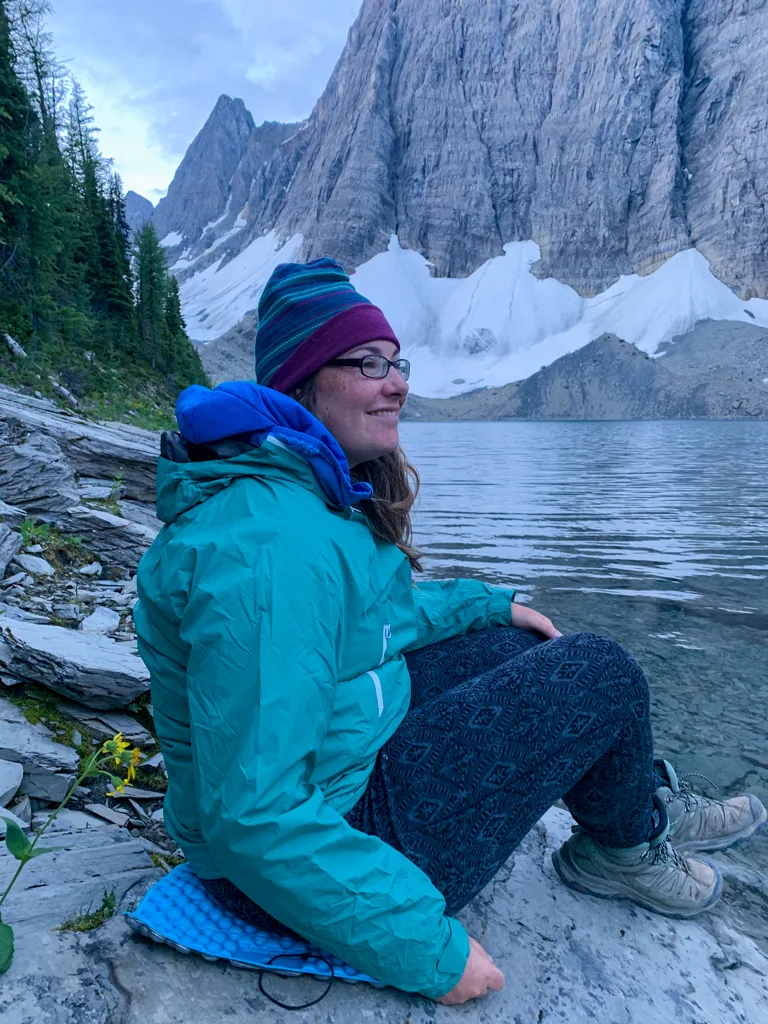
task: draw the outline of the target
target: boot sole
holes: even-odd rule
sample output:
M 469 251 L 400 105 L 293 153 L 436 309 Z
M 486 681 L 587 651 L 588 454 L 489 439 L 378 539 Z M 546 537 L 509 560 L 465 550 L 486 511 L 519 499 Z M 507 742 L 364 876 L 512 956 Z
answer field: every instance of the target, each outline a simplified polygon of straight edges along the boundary
M 746 842 L 762 831 L 768 822 L 768 812 L 759 799 L 751 794 L 749 794 L 751 806 L 755 815 L 753 822 L 741 832 L 733 835 L 710 840 L 692 840 L 678 844 L 672 839 L 673 846 L 679 853 L 700 853 L 724 851 Z
M 708 861 L 702 861 L 714 871 L 716 876 L 715 889 L 707 902 L 696 906 L 687 911 L 678 909 L 671 909 L 637 893 L 627 885 L 592 876 L 586 876 L 570 860 L 569 851 L 561 849 L 553 852 L 551 858 L 556 872 L 565 885 L 576 891 L 603 899 L 628 900 L 648 910 L 673 919 L 689 919 L 705 912 L 713 907 L 719 900 L 722 892 L 723 882 L 721 873 L 716 865 Z

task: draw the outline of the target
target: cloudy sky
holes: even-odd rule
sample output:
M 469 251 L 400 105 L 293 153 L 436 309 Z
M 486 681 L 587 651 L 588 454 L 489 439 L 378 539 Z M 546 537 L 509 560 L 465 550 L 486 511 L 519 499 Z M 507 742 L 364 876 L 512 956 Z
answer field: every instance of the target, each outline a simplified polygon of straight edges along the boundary
M 181 158 L 221 93 L 242 98 L 258 124 L 264 120 L 298 121 L 309 115 L 341 52 L 348 32 L 360 8 L 361 0 L 129 0 L 54 0 L 55 12 L 50 21 L 57 53 L 81 82 L 94 109 L 103 154 L 112 158 L 126 185 L 155 202 L 165 191 Z

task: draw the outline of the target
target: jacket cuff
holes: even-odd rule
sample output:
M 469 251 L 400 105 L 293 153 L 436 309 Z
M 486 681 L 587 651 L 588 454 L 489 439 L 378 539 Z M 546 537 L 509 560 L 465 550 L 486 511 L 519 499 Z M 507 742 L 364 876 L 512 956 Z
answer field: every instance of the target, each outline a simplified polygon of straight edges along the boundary
M 434 982 L 428 987 L 422 990 L 421 994 L 435 1001 L 450 992 L 458 983 L 463 975 L 469 956 L 470 950 L 468 936 L 464 928 L 456 919 L 444 918 L 449 930 L 448 939 L 435 969 Z
M 511 605 L 515 597 L 516 591 L 513 589 L 493 587 L 491 597 L 489 603 L 489 626 L 512 626 Z

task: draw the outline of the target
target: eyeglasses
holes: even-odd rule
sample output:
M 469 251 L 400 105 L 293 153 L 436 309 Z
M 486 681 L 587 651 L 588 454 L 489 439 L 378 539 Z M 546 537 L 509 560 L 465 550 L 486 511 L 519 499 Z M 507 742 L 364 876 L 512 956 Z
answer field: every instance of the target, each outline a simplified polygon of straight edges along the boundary
M 410 361 L 406 359 L 389 360 L 382 355 L 370 354 L 361 358 L 353 359 L 337 359 L 329 361 L 326 365 L 333 366 L 351 366 L 358 367 L 364 376 L 376 379 L 383 379 L 388 375 L 390 367 L 394 367 L 400 373 L 404 380 L 408 380 L 410 372 Z

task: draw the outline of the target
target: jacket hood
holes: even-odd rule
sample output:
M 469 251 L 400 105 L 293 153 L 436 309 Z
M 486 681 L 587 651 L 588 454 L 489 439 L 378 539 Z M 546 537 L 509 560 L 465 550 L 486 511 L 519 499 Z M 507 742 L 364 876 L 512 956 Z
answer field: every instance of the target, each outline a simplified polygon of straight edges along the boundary
M 248 442 L 254 449 L 234 458 L 176 465 L 161 458 L 158 463 L 158 516 L 165 522 L 173 521 L 182 512 L 218 492 L 236 477 L 256 475 L 270 464 L 281 461 L 281 447 L 298 456 L 310 467 L 328 503 L 345 508 L 372 496 L 372 488 L 367 482 L 352 483 L 348 462 L 337 441 L 321 422 L 296 401 L 278 392 L 249 381 L 225 382 L 213 389 L 193 384 L 180 394 L 175 408 L 181 438 L 193 445 L 208 445 L 230 439 Z M 263 447 L 268 438 L 274 443 Z

